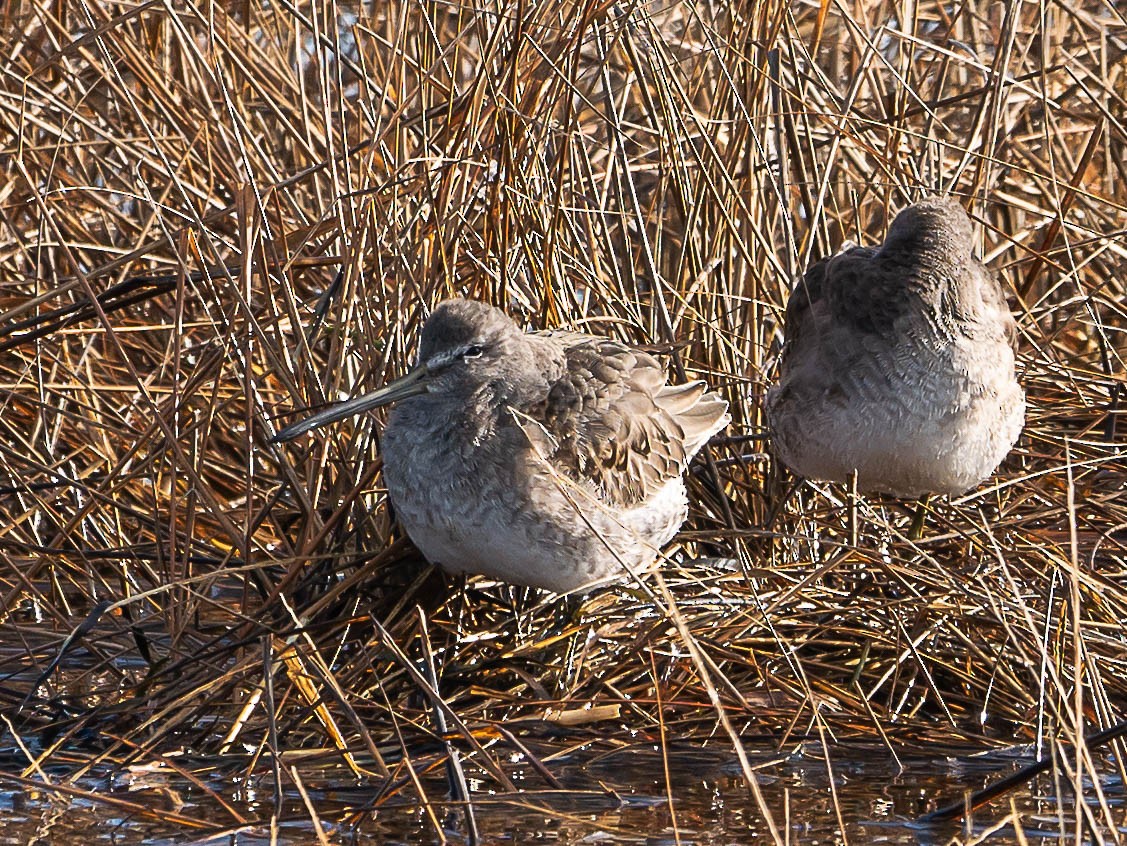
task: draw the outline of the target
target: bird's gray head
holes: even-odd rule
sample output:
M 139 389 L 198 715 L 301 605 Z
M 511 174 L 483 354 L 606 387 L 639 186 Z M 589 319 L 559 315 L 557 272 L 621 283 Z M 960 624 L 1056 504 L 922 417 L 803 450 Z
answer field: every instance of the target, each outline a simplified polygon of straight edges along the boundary
M 424 366 L 432 377 L 440 377 L 447 371 L 471 370 L 485 363 L 513 356 L 524 334 L 503 311 L 481 302 L 457 298 L 444 301 L 435 308 L 423 327 L 419 353 L 419 365 Z
M 333 405 L 287 427 L 274 435 L 273 442 L 286 442 L 321 426 L 379 407 L 430 394 L 451 396 L 456 404 L 474 390 L 497 383 L 514 386 L 536 369 L 522 348 L 525 336 L 504 313 L 483 303 L 459 299 L 452 299 L 439 304 L 423 326 L 419 364 L 404 376 L 370 393 Z
M 882 252 L 903 250 L 921 254 L 928 253 L 938 253 L 951 256 L 970 255 L 974 245 L 972 225 L 968 216 L 958 201 L 948 197 L 930 197 L 905 208 L 897 215 L 882 246 Z

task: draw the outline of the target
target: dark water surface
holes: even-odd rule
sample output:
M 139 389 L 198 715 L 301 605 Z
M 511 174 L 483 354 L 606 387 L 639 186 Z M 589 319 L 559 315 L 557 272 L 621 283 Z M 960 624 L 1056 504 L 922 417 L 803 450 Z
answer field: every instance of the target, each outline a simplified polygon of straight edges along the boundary
M 1029 749 L 979 756 L 936 755 L 901 760 L 901 768 L 884 748 L 837 745 L 826 751 L 815 743 L 784 755 L 760 751 L 749 759 L 782 841 L 793 844 L 923 844 L 1075 842 L 1075 809 L 1065 784 L 1045 775 L 976 813 L 974 824 L 927 828 L 914 823 L 920 815 L 997 779 L 1029 761 Z M 767 824 L 730 751 L 679 747 L 668 749 L 668 782 L 660 750 L 648 745 L 605 751 L 586 750 L 546 762 L 563 789 L 550 789 L 543 777 L 517 754 L 508 760 L 508 775 L 524 794 L 495 795 L 469 777 L 480 843 L 697 844 L 704 846 L 773 842 Z M 65 796 L 0 782 L 0 844 L 185 843 L 261 844 L 319 842 L 311 815 L 293 781 L 285 775 L 277 801 L 271 767 L 264 762 L 253 784 L 216 773 L 197 785 L 169 770 L 148 768 L 83 780 L 75 785 L 99 797 Z M 439 828 L 450 843 L 467 843 L 465 814 L 461 806 L 448 802 L 442 766 L 417 775 L 430 804 L 429 813 L 410 784 L 372 809 L 377 785 L 339 776 L 340 769 L 323 764 L 300 764 L 300 778 L 328 843 L 425 844 L 440 842 Z M 1086 797 L 1107 843 L 1123 837 L 1123 784 L 1112 775 L 1099 783 L 1114 820 L 1104 820 L 1093 796 Z M 161 816 L 172 813 L 210 824 L 205 830 Z M 15 749 L 3 749 L 4 773 L 14 773 Z M 276 807 L 279 821 L 272 837 L 269 820 Z M 1021 834 L 1008 822 L 1017 813 Z M 101 797 L 138 806 L 107 804 Z

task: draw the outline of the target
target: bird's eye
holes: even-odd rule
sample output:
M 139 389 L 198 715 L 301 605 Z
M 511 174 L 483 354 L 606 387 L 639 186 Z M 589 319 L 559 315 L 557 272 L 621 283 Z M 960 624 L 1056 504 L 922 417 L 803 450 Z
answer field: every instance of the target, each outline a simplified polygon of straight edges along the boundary
M 465 350 L 462 354 L 462 359 L 471 359 L 480 357 L 483 353 L 483 348 L 479 345 L 471 345 L 465 349 Z

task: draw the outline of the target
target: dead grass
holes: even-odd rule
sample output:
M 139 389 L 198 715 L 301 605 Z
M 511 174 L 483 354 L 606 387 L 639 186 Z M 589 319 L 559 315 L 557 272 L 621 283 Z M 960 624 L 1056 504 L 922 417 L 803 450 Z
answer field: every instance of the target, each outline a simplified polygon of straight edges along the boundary
M 765 733 L 780 743 L 867 737 L 890 743 L 1056 744 L 1121 719 L 1127 702 L 1127 472 L 1123 418 L 1127 275 L 1127 22 L 1111 2 L 940 5 L 936 3 L 614 5 L 533 1 L 520 4 L 309 5 L 16 4 L 3 21 L 0 337 L 0 659 L 6 714 L 42 742 L 41 761 L 130 764 L 176 749 L 235 757 L 234 773 L 310 749 L 334 750 L 393 794 L 425 795 L 408 766 L 430 767 L 456 746 L 491 787 L 511 789 L 500 760 L 524 732 L 542 737 L 560 713 L 602 704 L 614 718 L 569 730 L 560 748 L 636 734 L 726 743 Z M 669 568 L 652 594 L 624 589 L 590 598 L 576 613 L 499 586 L 444 586 L 392 532 L 379 485 L 378 438 L 370 426 L 325 433 L 293 449 L 265 444 L 282 416 L 402 373 L 429 305 L 456 293 L 494 301 L 532 327 L 566 325 L 639 342 L 685 341 L 678 364 L 720 386 L 733 403 L 733 426 L 712 450 L 724 490 L 700 474 L 688 554 L 730 557 L 735 566 Z M 910 542 L 905 505 L 809 483 L 789 502 L 758 434 L 791 279 L 842 239 L 873 240 L 902 204 L 934 190 L 957 193 L 980 224 L 983 253 L 1012 290 L 1030 409 L 1025 436 L 994 480 L 972 495 L 936 505 L 923 542 Z M 1063 777 L 1077 785 L 1101 762 L 1068 753 Z

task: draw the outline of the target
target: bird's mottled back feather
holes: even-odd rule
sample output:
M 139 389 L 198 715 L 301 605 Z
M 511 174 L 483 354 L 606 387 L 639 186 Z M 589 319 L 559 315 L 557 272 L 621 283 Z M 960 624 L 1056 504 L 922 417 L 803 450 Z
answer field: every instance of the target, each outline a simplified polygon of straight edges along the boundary
M 709 437 L 728 422 L 727 403 L 715 393 L 706 393 L 702 383 L 667 386 L 664 366 L 653 356 L 614 341 L 575 333 L 555 333 L 555 337 L 565 341 L 565 373 L 552 384 L 543 406 L 532 411 L 535 421 L 526 419 L 522 424 L 535 446 L 551 450 L 545 457 L 559 470 L 575 480 L 593 483 L 609 504 L 624 507 L 636 506 L 682 473 L 689 461 Z

